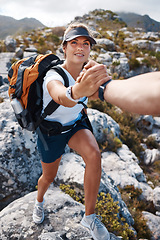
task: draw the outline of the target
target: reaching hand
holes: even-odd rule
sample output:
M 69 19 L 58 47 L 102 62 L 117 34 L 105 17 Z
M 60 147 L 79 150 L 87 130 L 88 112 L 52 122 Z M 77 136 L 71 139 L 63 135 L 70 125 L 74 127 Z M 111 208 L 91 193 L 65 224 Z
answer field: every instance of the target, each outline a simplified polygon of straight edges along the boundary
M 105 65 L 96 63 L 95 61 L 91 60 L 85 65 L 83 70 L 80 74 L 76 81 L 75 86 L 73 86 L 72 93 L 73 99 L 74 97 L 77 98 L 83 96 L 87 96 L 87 97 L 91 96 L 98 91 L 98 90 L 100 86 L 101 85 L 109 80 L 110 80 L 111 77 L 107 74 L 107 71 Z M 98 96 L 98 94 L 95 95 Z

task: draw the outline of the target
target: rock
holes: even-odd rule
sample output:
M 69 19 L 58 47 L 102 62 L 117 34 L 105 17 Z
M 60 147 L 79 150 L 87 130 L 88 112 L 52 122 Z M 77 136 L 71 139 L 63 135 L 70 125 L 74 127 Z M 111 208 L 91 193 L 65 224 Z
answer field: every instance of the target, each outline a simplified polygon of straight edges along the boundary
M 150 131 L 151 130 L 152 130 L 155 120 L 154 120 L 153 116 L 149 115 L 141 115 L 140 118 L 139 117 L 136 123 L 138 127 L 142 129 L 142 128 Z
M 23 51 L 28 52 L 34 53 L 33 52 L 37 53 L 37 50 L 35 46 L 30 46 L 24 49 L 26 50 Z
M 144 175 L 143 171 L 138 164 L 138 160 L 136 156 L 129 150 L 127 146 L 123 144 L 122 148 L 118 149 L 117 153 L 107 152 L 102 153 L 102 166 L 106 174 L 112 178 L 115 182 L 115 184 L 119 186 L 123 189 L 124 187 L 128 185 L 132 185 L 136 188 L 142 189 L 142 198 L 152 202 L 153 198 L 152 193 L 153 192 L 152 188 L 147 184 L 145 175 Z
M 10 62 L 12 58 L 13 58 L 15 54 L 14 52 L 9 53 L 7 52 L 3 52 L 5 53 L 0 53 L 0 74 L 3 78 L 7 78 L 8 70 L 10 68 L 11 64 Z
M 114 135 L 118 137 L 120 132 L 120 129 L 118 124 L 108 115 L 97 110 L 91 109 L 87 109 L 88 116 L 91 122 L 93 129 L 94 135 L 97 141 L 99 142 L 103 142 L 104 140 L 105 135 L 104 130 L 107 129 L 108 129 L 108 132 L 112 131 Z
M 153 191 L 153 202 L 156 209 L 156 210 L 160 212 L 160 187 L 156 187 Z
M 99 55 L 96 60 L 97 62 L 105 64 L 107 66 L 108 66 L 112 63 L 112 59 L 110 55 L 107 53 L 103 53 L 99 54 Z
M 154 117 L 154 125 L 160 128 L 160 117 Z
M 10 36 L 8 36 L 7 38 L 6 36 L 5 43 L 4 41 L 7 51 L 10 52 L 15 52 L 16 48 L 16 40 L 14 39 Z
M 138 48 L 143 49 L 152 50 L 153 46 L 153 42 L 149 40 L 144 40 L 140 39 L 142 40 L 136 40 L 130 43 L 134 46 L 135 45 L 137 45 Z
M 126 78 L 128 77 L 128 73 L 130 69 L 129 65 L 128 60 L 127 58 L 120 58 L 119 60 L 115 60 L 109 68 L 111 73 L 114 74 L 112 73 L 117 73 L 118 77 L 117 75 L 117 78 L 123 77 Z
M 0 150 L 1 148 L 0 157 L 0 173 L 1 185 L 0 189 L 1 195 L 0 194 L 1 209 L 16 198 L 23 196 L 27 193 L 31 191 L 35 190 L 35 186 L 37 185 L 37 181 L 41 173 L 40 157 L 36 147 L 36 137 L 32 133 L 27 131 L 23 131 L 19 125 L 16 120 L 9 100 L 7 90 L 9 85 L 3 85 L 0 89 L 0 95 L 4 100 L 4 102 L 0 103 Z
M 114 42 L 110 40 L 105 38 L 100 38 L 102 39 L 96 39 L 97 44 L 100 45 L 105 45 L 105 49 L 106 48 L 108 49 L 106 50 L 113 51 L 115 50 L 115 46 Z
M 159 40 L 155 42 L 154 42 L 153 46 L 153 50 L 157 51 L 156 52 L 160 51 L 159 48 L 160 50 L 160 40 Z
M 147 220 L 147 224 L 152 233 L 152 235 L 153 235 L 151 239 L 154 240 L 160 240 L 160 217 L 148 212 L 144 211 L 143 212 L 143 217 Z
M 24 197 L 20 198 L 12 203 L 0 212 L 0 239 L 12 239 L 33 240 L 37 239 L 44 240 L 46 239 L 49 240 L 53 239 L 58 240 L 62 239 L 71 240 L 85 240 L 83 239 L 91 240 L 92 238 L 89 232 L 89 230 L 81 226 L 80 222 L 84 213 L 84 205 L 81 204 L 75 201 L 68 195 L 64 193 L 57 188 L 52 186 L 45 194 L 45 202 L 44 206 L 45 210 L 45 219 L 43 223 L 37 226 L 32 220 L 32 214 L 37 192 L 30 193 Z M 111 237 L 112 240 L 118 240 L 119 238 L 112 234 Z
M 160 158 L 160 151 L 157 149 L 146 149 L 144 152 L 144 160 L 143 160 L 146 165 L 148 165 L 152 164 Z
M 147 32 L 143 34 L 142 39 L 156 39 L 160 38 L 160 36 L 159 32 Z
M 3 84 L 3 79 L 1 75 L 0 77 L 0 86 L 4 85 Z
M 16 51 L 15 56 L 20 59 L 24 58 L 23 57 L 23 49 L 21 48 L 17 48 Z

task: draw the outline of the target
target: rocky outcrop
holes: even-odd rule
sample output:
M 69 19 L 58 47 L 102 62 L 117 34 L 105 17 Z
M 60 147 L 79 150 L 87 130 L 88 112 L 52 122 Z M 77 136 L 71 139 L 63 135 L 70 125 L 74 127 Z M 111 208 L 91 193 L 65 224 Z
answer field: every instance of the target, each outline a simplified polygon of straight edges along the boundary
M 96 41 L 98 45 L 106 46 L 105 47 L 106 49 L 110 51 L 114 51 L 115 50 L 115 46 L 114 42 L 110 40 L 105 38 L 100 38 L 102 39 L 97 39 Z
M 160 240 L 160 217 L 148 212 L 144 211 L 143 214 L 143 216 L 148 223 L 148 226 L 152 233 L 153 233 L 153 237 L 150 239 L 159 240 Z
M 0 95 L 5 101 L 1 103 L 0 112 L 0 150 L 1 148 L 0 157 L 0 175 L 1 183 L 0 190 L 1 194 L 0 195 L 1 209 L 14 199 L 24 195 L 29 192 L 34 190 L 37 183 L 37 180 L 41 172 L 40 159 L 38 152 L 36 148 L 36 137 L 31 133 L 27 131 L 23 131 L 19 125 L 16 121 L 9 99 L 7 89 L 8 91 L 8 85 L 3 85 L 0 89 Z
M 120 186 L 122 189 L 126 186 L 128 185 L 132 185 L 136 188 L 138 188 L 142 189 L 142 195 L 144 199 L 151 201 L 154 200 L 152 196 L 153 192 L 152 188 L 147 184 L 146 178 L 143 172 L 143 171 L 138 164 L 138 160 L 134 154 L 130 151 L 126 145 L 123 145 L 118 151 L 116 155 L 116 153 L 106 152 L 102 154 L 102 165 L 104 170 L 107 174 L 109 176 L 114 180 L 116 185 Z
M 85 240 L 83 239 L 91 240 L 92 238 L 88 230 L 82 226 L 81 226 L 80 222 L 84 213 L 84 205 L 81 204 L 75 201 L 69 196 L 65 194 L 57 188 L 52 185 L 45 195 L 45 202 L 44 206 L 45 210 L 45 219 L 43 223 L 37 226 L 32 220 L 32 214 L 35 200 L 36 196 L 36 192 L 30 193 L 24 197 L 17 200 L 10 204 L 10 205 L 0 212 L 0 239 L 12 239 L 33 240 L 37 239 L 44 240 Z M 111 240 L 116 240 L 121 239 L 110 233 Z
M 160 216 L 160 187 L 156 187 L 153 191 L 153 202 L 156 209 L 159 213 L 156 214 L 159 216 Z

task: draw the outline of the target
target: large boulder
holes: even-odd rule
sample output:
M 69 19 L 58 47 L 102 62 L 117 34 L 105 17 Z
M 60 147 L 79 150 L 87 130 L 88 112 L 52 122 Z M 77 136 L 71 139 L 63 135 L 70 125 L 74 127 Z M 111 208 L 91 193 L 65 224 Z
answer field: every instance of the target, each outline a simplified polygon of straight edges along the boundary
M 108 132 L 112 131 L 113 135 L 119 137 L 120 132 L 120 128 L 118 124 L 108 115 L 104 113 L 97 111 L 99 110 L 91 109 L 87 109 L 88 116 L 91 122 L 93 128 L 93 132 L 95 137 L 98 142 L 102 142 L 104 141 L 104 137 L 105 135 L 104 131 L 106 128 Z
M 119 149 L 118 149 L 117 153 L 109 152 L 104 152 L 102 155 L 102 165 L 104 170 L 107 174 L 109 176 L 114 180 L 116 185 L 120 186 L 122 189 L 126 186 L 128 185 L 132 185 L 136 188 L 138 188 L 142 190 L 142 198 L 143 198 L 149 201 L 153 201 L 153 191 L 151 187 L 147 184 L 145 175 L 144 175 L 143 171 L 138 164 L 138 160 L 136 156 L 130 151 L 126 145 L 124 145 Z
M 0 75 L 2 78 L 6 78 L 7 80 L 8 69 L 10 68 L 11 64 L 10 62 L 13 57 L 14 57 L 15 53 L 13 52 L 2 52 L 4 53 L 0 53 Z M 4 81 L 1 82 L 4 83 Z
M 149 228 L 152 233 L 152 238 L 150 239 L 155 240 L 160 240 L 160 216 L 157 216 L 151 213 L 144 211 L 143 212 L 143 216 L 144 218 L 147 222 L 147 224 Z
M 153 191 L 153 202 L 155 207 L 158 212 L 160 212 L 160 187 L 157 186 Z
M 101 46 L 105 46 L 105 50 L 106 49 L 110 51 L 114 51 L 115 50 L 115 46 L 114 42 L 110 40 L 105 38 L 100 38 L 102 39 L 96 39 L 97 44 Z
M 35 224 L 32 219 L 32 215 L 34 204 L 36 198 L 37 192 L 30 193 L 24 197 L 20 198 L 12 203 L 0 212 L 0 239 L 10 239 L 33 240 L 37 239 L 44 240 L 78 240 L 82 240 L 86 239 L 91 240 L 92 238 L 89 232 L 89 230 L 81 226 L 80 222 L 84 213 L 84 205 L 81 204 L 75 201 L 68 195 L 64 193 L 58 188 L 51 186 L 45 195 L 45 202 L 44 206 L 45 210 L 45 219 L 43 223 L 39 225 Z M 111 240 L 117 240 L 121 238 L 119 238 L 112 234 L 111 235 Z
M 134 45 L 132 46 L 137 45 L 138 48 L 143 49 L 152 50 L 153 46 L 153 42 L 149 40 L 144 40 L 140 39 L 142 40 L 138 40 L 132 41 L 133 42 L 130 44 Z
M 8 52 L 15 52 L 16 48 L 16 40 L 11 37 L 12 36 L 7 36 L 4 43 L 5 43 L 6 48 Z
M 1 209 L 14 199 L 18 197 L 23 196 L 31 191 L 35 190 L 35 186 L 37 185 L 37 181 L 41 173 L 41 169 L 40 158 L 36 145 L 36 136 L 31 133 L 27 131 L 23 131 L 17 122 L 10 103 L 7 91 L 8 89 L 8 85 L 3 85 L 0 89 L 0 95 L 4 100 L 4 102 L 0 103 L 0 150 L 1 148 L 0 157 L 0 177 L 1 181 L 0 190 L 1 194 L 0 195 Z
M 156 161 L 160 159 L 160 150 L 156 149 L 145 149 L 144 156 L 144 161 L 145 165 L 150 165 L 154 163 Z

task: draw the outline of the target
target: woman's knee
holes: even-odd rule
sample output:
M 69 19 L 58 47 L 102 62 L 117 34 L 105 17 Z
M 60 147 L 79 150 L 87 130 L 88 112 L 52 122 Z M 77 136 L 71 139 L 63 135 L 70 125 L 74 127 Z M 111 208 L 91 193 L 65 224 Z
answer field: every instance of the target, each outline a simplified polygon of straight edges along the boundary
M 101 163 L 101 154 L 99 149 L 92 149 L 86 156 L 84 160 L 85 160 L 86 164 L 90 164 L 99 165 L 100 167 Z
M 55 177 L 56 176 L 49 176 L 42 174 L 41 178 L 38 180 L 42 180 L 44 183 L 49 184 L 50 184 L 54 181 Z

